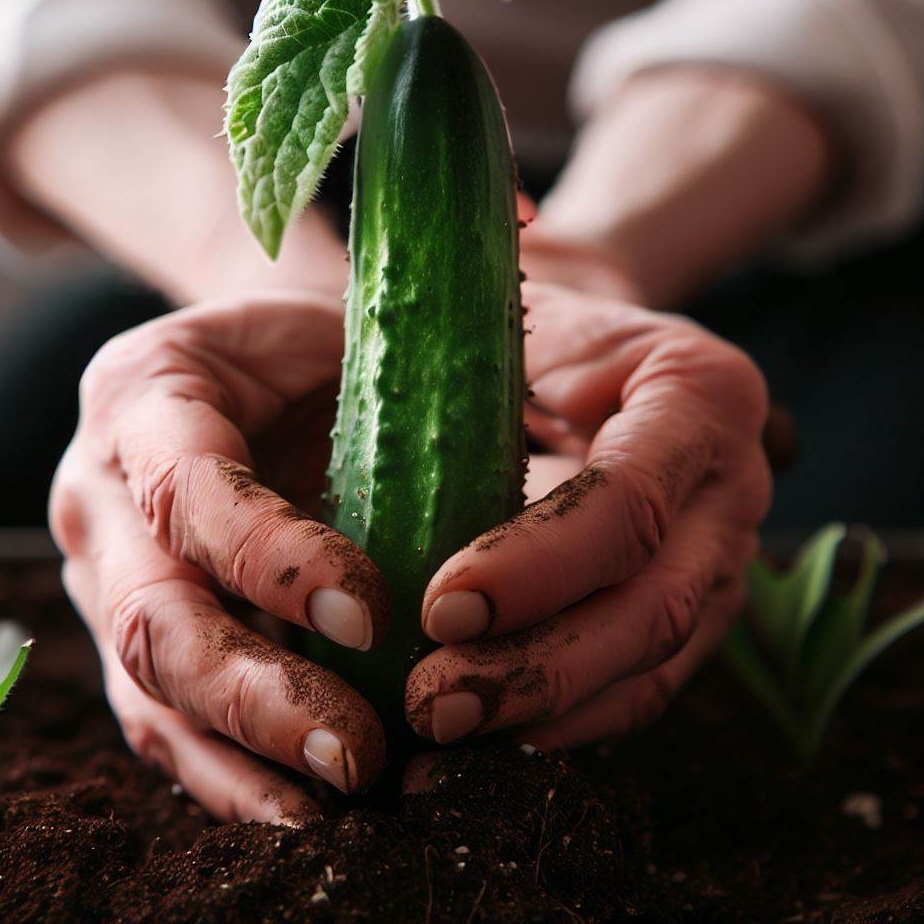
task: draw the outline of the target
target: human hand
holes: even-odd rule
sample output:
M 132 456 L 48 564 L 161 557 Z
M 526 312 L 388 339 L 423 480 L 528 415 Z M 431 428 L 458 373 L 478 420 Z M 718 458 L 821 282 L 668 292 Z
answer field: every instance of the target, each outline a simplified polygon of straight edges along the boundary
M 372 783 L 384 763 L 383 729 L 372 708 L 341 679 L 246 628 L 225 610 L 215 593 L 219 586 L 306 630 L 315 629 L 347 647 L 367 649 L 382 636 L 387 616 L 387 592 L 383 578 L 368 558 L 344 537 L 310 518 L 323 486 L 342 347 L 341 306 L 307 296 L 210 305 L 184 310 L 115 338 L 94 358 L 81 384 L 81 422 L 54 481 L 50 514 L 53 533 L 65 556 L 64 583 L 93 635 L 102 659 L 108 697 L 132 749 L 157 764 L 218 819 L 292 822 L 315 807 L 302 790 L 253 754 L 323 778 L 347 793 Z
M 407 683 L 406 711 L 414 730 L 441 743 L 491 731 L 515 728 L 520 739 L 542 747 L 569 746 L 626 733 L 654 719 L 694 669 L 717 645 L 743 606 L 745 568 L 757 549 L 757 527 L 769 504 L 770 478 L 760 439 L 768 403 L 762 378 L 747 356 L 688 321 L 557 288 L 526 283 L 523 295 L 528 306 L 527 370 L 533 392 L 527 416 L 531 432 L 552 454 L 532 459 L 530 497 L 542 497 L 514 519 L 485 534 L 448 560 L 431 580 L 423 605 L 423 628 L 430 637 L 445 644 L 415 667 Z

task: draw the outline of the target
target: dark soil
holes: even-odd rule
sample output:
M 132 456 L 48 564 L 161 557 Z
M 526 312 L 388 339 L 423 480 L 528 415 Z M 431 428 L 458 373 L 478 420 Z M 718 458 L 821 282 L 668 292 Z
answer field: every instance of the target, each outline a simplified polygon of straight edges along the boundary
M 0 572 L 1 615 L 22 621 L 39 636 L 34 656 L 0 721 L 0 913 L 3 921 L 215 921 L 529 922 L 533 921 L 766 922 L 924 922 L 924 633 L 910 639 L 872 669 L 847 699 L 815 770 L 805 775 L 792 766 L 773 731 L 718 666 L 709 669 L 686 691 L 661 723 L 620 747 L 549 758 L 497 747 L 448 753 L 435 770 L 436 786 L 425 795 L 374 794 L 359 803 L 326 803 L 327 817 L 300 831 L 259 825 L 216 826 L 158 773 L 144 767 L 128 752 L 101 696 L 96 658 L 85 633 L 62 599 L 53 568 L 32 565 Z M 878 608 L 890 612 L 924 594 L 924 567 L 893 567 L 883 579 Z M 881 824 L 844 812 L 845 799 L 881 800 Z

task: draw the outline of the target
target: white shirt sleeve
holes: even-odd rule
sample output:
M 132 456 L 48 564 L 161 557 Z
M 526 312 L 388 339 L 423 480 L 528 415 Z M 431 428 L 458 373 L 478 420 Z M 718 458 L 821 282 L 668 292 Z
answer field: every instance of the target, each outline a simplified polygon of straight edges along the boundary
M 125 63 L 167 64 L 171 67 L 226 73 L 244 46 L 222 5 L 214 0 L 0 0 L 0 139 L 11 122 L 29 111 L 40 99 L 71 80 L 104 68 Z M 16 250 L 24 254 L 42 254 L 63 236 L 56 226 L 24 203 L 0 173 L 0 259 Z
M 794 90 L 826 120 L 845 154 L 846 174 L 834 196 L 783 244 L 787 255 L 804 262 L 825 263 L 848 251 L 893 237 L 915 225 L 924 210 L 924 0 L 663 0 L 660 5 L 604 27 L 590 38 L 579 57 L 571 88 L 573 106 L 580 117 L 587 117 L 621 81 L 643 69 L 669 64 L 706 63 L 751 69 Z

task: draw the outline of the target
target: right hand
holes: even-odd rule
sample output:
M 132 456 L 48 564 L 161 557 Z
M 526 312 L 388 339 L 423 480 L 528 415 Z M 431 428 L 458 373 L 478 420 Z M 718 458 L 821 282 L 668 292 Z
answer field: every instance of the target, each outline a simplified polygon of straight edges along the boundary
M 183 310 L 115 338 L 92 360 L 80 387 L 80 426 L 57 471 L 49 510 L 53 534 L 65 557 L 64 585 L 86 622 L 101 655 L 108 698 L 132 749 L 154 762 L 218 819 L 293 823 L 318 808 L 303 791 L 254 754 L 322 778 L 346 793 L 369 785 L 383 769 L 385 736 L 375 710 L 341 679 L 245 627 L 226 611 L 215 592 L 220 587 L 307 631 L 316 630 L 349 647 L 367 649 L 383 636 L 389 603 L 384 578 L 360 549 L 310 516 L 323 485 L 342 349 L 342 312 L 338 303 L 323 298 L 271 296 L 259 301 L 214 304 Z

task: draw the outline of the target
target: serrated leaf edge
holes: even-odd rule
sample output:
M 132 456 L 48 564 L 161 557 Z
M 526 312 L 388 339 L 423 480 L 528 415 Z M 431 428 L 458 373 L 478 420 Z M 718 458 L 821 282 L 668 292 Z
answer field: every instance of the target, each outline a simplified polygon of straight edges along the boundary
M 0 708 L 2 708 L 8 696 L 19 677 L 25 665 L 34 643 L 34 639 L 30 639 L 20 646 L 19 651 L 9 671 L 6 676 L 0 683 Z

